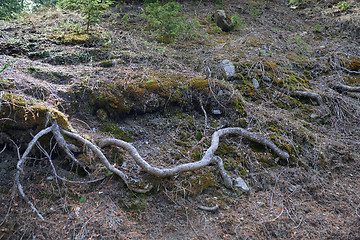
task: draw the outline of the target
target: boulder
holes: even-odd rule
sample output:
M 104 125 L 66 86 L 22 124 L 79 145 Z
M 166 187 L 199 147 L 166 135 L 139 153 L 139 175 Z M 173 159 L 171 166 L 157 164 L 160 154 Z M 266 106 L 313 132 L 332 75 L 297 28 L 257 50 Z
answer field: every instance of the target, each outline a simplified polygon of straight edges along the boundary
M 217 26 L 221 28 L 223 32 L 228 32 L 232 30 L 231 24 L 231 20 L 226 14 L 224 10 L 217 10 L 213 16 L 214 16 L 214 20 Z
M 227 78 L 230 78 L 234 76 L 235 74 L 235 67 L 233 63 L 228 60 L 223 60 L 220 64 L 222 69 L 224 72 Z
M 242 192 L 246 193 L 250 191 L 250 189 L 245 182 L 241 177 L 238 177 L 234 182 L 234 187 L 239 188 L 243 191 Z

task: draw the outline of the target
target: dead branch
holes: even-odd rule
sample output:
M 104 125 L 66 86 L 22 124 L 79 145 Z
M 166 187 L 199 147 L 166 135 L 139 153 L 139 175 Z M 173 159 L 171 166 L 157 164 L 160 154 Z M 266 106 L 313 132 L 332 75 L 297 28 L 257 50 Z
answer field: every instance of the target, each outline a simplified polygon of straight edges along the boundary
M 307 91 L 295 91 L 290 93 L 292 94 L 290 95 L 297 97 L 304 97 L 309 98 L 314 100 L 320 105 L 324 104 L 323 103 L 322 96 L 321 98 L 320 94 Z

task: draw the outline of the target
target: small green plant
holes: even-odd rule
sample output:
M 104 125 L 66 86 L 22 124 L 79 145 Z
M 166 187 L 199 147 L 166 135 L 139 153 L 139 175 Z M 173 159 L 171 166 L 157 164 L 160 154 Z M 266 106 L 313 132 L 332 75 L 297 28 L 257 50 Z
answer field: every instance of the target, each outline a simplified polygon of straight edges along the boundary
M 102 1 L 96 0 L 59 0 L 57 4 L 60 7 L 64 9 L 68 9 L 79 10 L 85 15 L 84 17 L 86 20 L 86 32 L 89 32 L 91 24 L 92 25 L 98 22 L 102 16 L 103 12 L 108 9 L 113 2 L 112 0 L 100 0 Z
M 106 166 L 102 166 L 99 170 L 101 172 L 105 170 L 107 170 L 106 174 L 105 175 L 105 176 L 109 176 L 113 174 L 112 173 L 109 169 L 108 171 Z
M 272 54 L 273 54 L 271 50 L 267 51 L 262 49 L 260 49 L 259 53 L 261 54 L 259 55 L 266 56 L 272 56 Z
M 230 27 L 234 30 L 239 29 L 244 26 L 245 26 L 245 22 L 244 24 L 243 19 L 242 20 L 239 16 L 239 14 L 234 14 L 236 15 L 231 16 L 231 20 Z
M 126 25 L 124 26 L 128 25 L 129 20 L 129 16 L 130 15 L 126 14 L 122 17 L 122 21 L 123 25 Z
M 343 11 L 347 10 L 350 6 L 347 2 L 343 1 L 339 1 L 341 2 L 338 2 L 338 7 Z
M 81 204 L 82 203 L 85 203 L 86 200 L 84 196 L 83 195 L 80 199 Z
M 322 30 L 322 26 L 318 24 L 317 24 L 314 26 L 315 30 L 313 31 L 317 32 L 321 32 Z
M 301 0 L 289 0 L 289 1 L 288 5 L 297 6 L 304 4 L 303 3 L 303 1 Z
M 191 31 L 192 27 L 186 20 L 185 16 L 181 15 L 182 6 L 178 3 L 172 1 L 162 5 L 158 1 L 154 3 L 150 3 L 146 5 L 145 11 L 143 11 L 142 16 L 148 20 L 150 25 L 155 31 L 158 36 L 158 41 L 167 43 L 178 38 L 182 38 L 185 33 Z
M 0 71 L 0 74 L 7 68 L 11 65 L 12 62 L 7 62 Z
M 248 7 L 244 9 L 249 9 L 250 11 L 250 15 L 254 17 L 262 15 L 263 12 L 259 10 L 259 9 L 254 6 L 255 7 Z

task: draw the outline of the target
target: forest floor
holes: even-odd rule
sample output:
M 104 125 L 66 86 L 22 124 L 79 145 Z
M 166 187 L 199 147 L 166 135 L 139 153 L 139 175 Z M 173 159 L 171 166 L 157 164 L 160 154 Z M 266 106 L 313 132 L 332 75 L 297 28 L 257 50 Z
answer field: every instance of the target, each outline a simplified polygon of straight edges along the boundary
M 344 85 L 355 88 L 360 86 L 360 3 L 348 0 L 349 7 L 343 9 L 334 1 L 305 2 L 289 6 L 287 1 L 252 1 L 224 0 L 222 5 L 207 1 L 184 1 L 182 13 L 190 21 L 196 18 L 200 24 L 177 40 L 163 43 L 141 15 L 144 4 L 123 4 L 112 8 L 102 22 L 93 26 L 91 35 L 80 31 L 85 22 L 79 14 L 53 8 L 20 17 L 16 20 L 0 22 L 0 67 L 10 64 L 0 75 L 0 239 L 360 239 L 360 92 L 338 87 Z M 85 181 L 101 179 L 92 183 L 74 184 L 56 178 L 48 158 L 39 148 L 34 149 L 27 160 L 21 182 L 26 194 L 46 220 L 41 220 L 19 194 L 14 181 L 17 163 L 33 136 L 54 120 L 95 143 L 106 137 L 114 137 L 131 143 L 150 164 L 162 168 L 200 160 L 211 143 L 211 134 L 216 130 L 227 127 L 241 127 L 269 139 L 291 156 L 284 162 L 268 149 L 245 138 L 234 135 L 222 137 L 216 154 L 223 159 L 225 168 L 232 179 L 243 178 L 251 190 L 245 194 L 238 188 L 229 189 L 225 187 L 215 165 L 161 179 L 143 172 L 126 151 L 115 147 L 102 149 L 113 165 L 122 169 L 139 187 L 151 182 L 155 187 L 147 193 L 137 193 L 130 190 L 119 177 L 107 170 L 93 152 L 70 138 L 65 139 L 81 148 L 74 154 L 85 167 L 75 164 L 57 146 L 51 135 L 45 136 L 38 142 L 51 157 L 58 175 L 71 180 Z M 229 16 L 239 15 L 241 22 L 233 31 L 225 33 L 215 27 L 210 16 L 218 9 L 224 9 Z M 226 79 L 219 65 L 225 59 L 235 64 L 235 76 Z M 319 94 L 320 99 L 295 94 L 300 91 Z M 204 211 L 199 206 L 216 206 L 220 207 L 213 211 Z

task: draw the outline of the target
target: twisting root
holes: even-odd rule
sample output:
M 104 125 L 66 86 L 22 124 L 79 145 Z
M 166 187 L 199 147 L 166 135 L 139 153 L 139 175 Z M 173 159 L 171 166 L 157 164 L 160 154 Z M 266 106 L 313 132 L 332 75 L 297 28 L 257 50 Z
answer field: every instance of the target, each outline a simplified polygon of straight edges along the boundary
M 136 192 L 143 193 L 147 192 L 151 190 L 152 186 L 150 186 L 146 189 L 140 189 L 132 187 L 126 174 L 125 174 L 119 169 L 110 164 L 110 163 L 100 149 L 95 145 L 89 141 L 82 137 L 78 135 L 68 131 L 64 130 L 62 130 L 63 133 L 83 143 L 89 147 L 100 159 L 103 164 L 105 165 L 108 170 L 114 173 L 120 177 L 130 189 Z
M 206 166 L 213 162 L 217 162 L 220 169 L 221 174 L 227 187 L 231 188 L 233 184 L 231 178 L 226 172 L 223 166 L 223 163 L 220 157 L 213 156 L 218 147 L 219 143 L 219 138 L 224 135 L 231 134 L 238 134 L 252 141 L 259 143 L 268 147 L 274 151 L 280 158 L 285 160 L 289 158 L 289 154 L 285 151 L 280 150 L 274 143 L 264 138 L 237 126 L 236 128 L 227 128 L 219 130 L 213 133 L 211 145 L 205 153 L 205 154 L 201 160 L 196 162 L 188 163 L 176 166 L 174 168 L 170 168 L 162 169 L 152 166 L 143 159 L 139 154 L 136 148 L 130 144 L 124 141 L 116 139 L 105 139 L 99 142 L 99 146 L 102 147 L 110 145 L 114 145 L 126 149 L 130 154 L 136 162 L 143 170 L 155 176 L 160 177 L 164 177 L 173 176 L 178 174 L 182 172 L 196 170 Z
M 280 149 L 272 142 L 263 137 L 239 127 L 227 128 L 219 130 L 213 133 L 210 147 L 209 147 L 200 161 L 178 165 L 172 168 L 168 168 L 162 169 L 152 166 L 143 159 L 139 154 L 136 148 L 124 141 L 116 139 L 105 139 L 99 142 L 99 146 L 104 147 L 110 145 L 121 147 L 128 151 L 137 164 L 145 171 L 157 177 L 164 177 L 173 176 L 186 171 L 191 171 L 199 169 L 213 163 L 217 163 L 219 170 L 224 182 L 224 185 L 229 188 L 233 188 L 233 181 L 225 169 L 221 157 L 213 155 L 219 146 L 219 140 L 221 136 L 231 134 L 238 134 L 250 140 L 266 146 L 271 149 L 282 159 L 288 159 L 289 155 L 287 152 Z M 57 142 L 60 146 L 67 154 L 73 160 L 78 163 L 71 151 L 75 149 L 73 146 L 70 150 L 71 145 L 67 144 L 61 133 L 62 133 L 79 141 L 90 148 L 100 159 L 107 169 L 119 176 L 131 190 L 141 193 L 145 193 L 151 190 L 154 185 L 149 185 L 142 189 L 132 186 L 128 176 L 119 169 L 110 164 L 110 163 L 99 147 L 77 134 L 65 130 L 61 130 L 56 122 L 50 127 L 44 129 L 34 136 L 22 157 L 19 156 L 19 161 L 17 165 L 17 172 L 15 176 L 15 181 L 21 195 L 42 220 L 45 220 L 39 212 L 24 193 L 20 181 L 20 173 L 24 174 L 23 166 L 27 157 L 31 150 L 40 138 L 44 135 L 51 132 L 53 133 Z M 57 175 L 55 168 L 51 160 L 50 155 L 47 154 L 55 175 L 58 179 L 67 180 Z M 201 207 L 202 210 L 213 211 L 217 209 L 217 206 L 211 208 Z
M 322 97 L 317 93 L 315 93 L 307 91 L 295 91 L 290 93 L 292 94 L 290 95 L 297 97 L 295 96 L 300 97 L 306 97 L 314 100 L 320 105 L 324 104 L 323 103 Z

